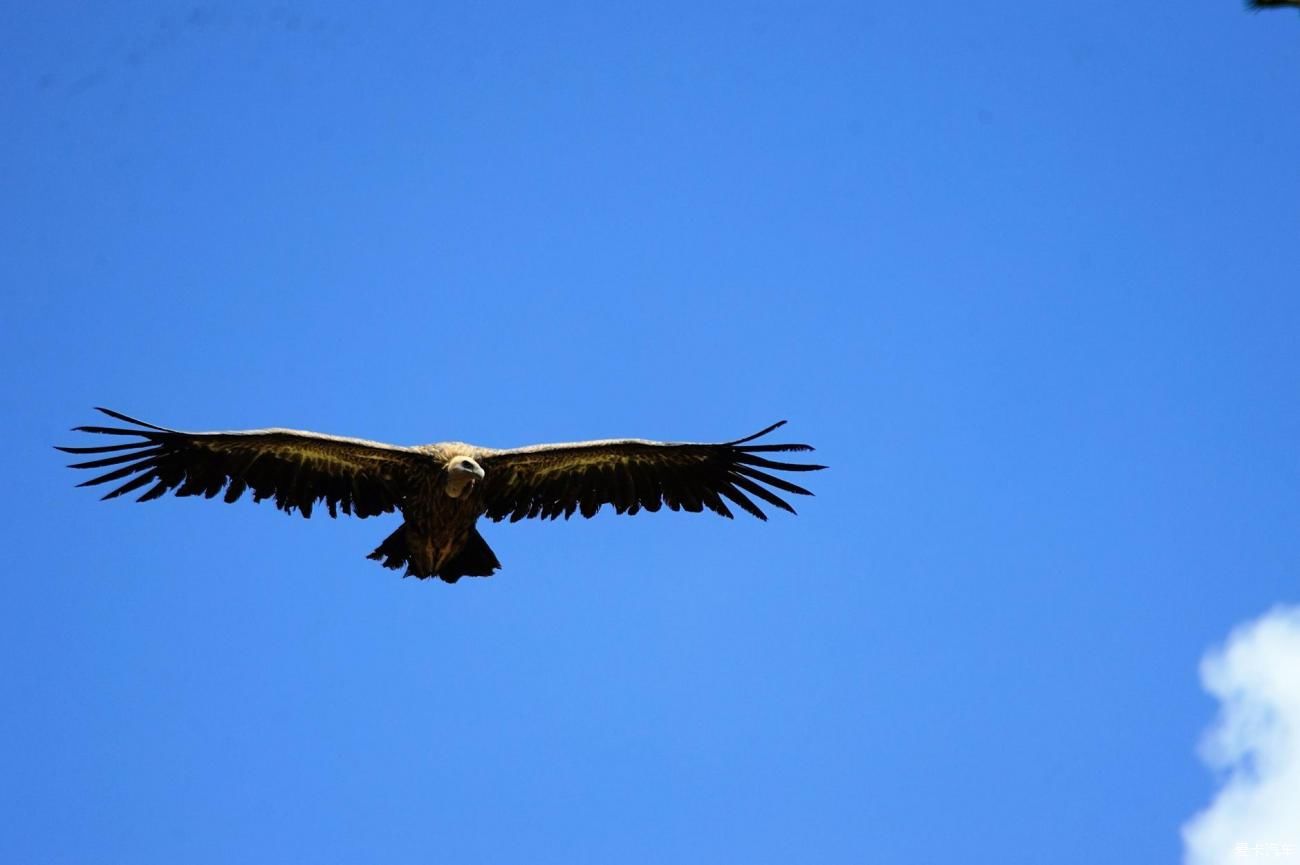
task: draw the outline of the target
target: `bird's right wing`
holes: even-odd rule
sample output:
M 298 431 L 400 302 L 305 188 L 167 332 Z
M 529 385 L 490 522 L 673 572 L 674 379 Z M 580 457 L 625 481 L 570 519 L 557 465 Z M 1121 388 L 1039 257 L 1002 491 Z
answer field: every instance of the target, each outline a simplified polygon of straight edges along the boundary
M 177 496 L 202 495 L 210 499 L 225 489 L 224 501 L 233 502 L 250 489 L 255 501 L 272 498 L 278 508 L 291 513 L 296 509 L 308 518 L 316 501 L 324 501 L 332 517 L 339 511 L 364 517 L 392 511 L 402 504 L 411 472 L 431 458 L 415 449 L 362 440 L 286 429 L 191 433 L 156 426 L 101 407 L 98 411 L 138 428 L 79 426 L 74 431 L 139 438 L 120 444 L 57 448 L 72 454 L 110 454 L 70 465 L 79 469 L 110 469 L 79 486 L 125 481 L 102 498 L 114 498 L 152 484 L 137 500 L 149 501 L 174 489 Z

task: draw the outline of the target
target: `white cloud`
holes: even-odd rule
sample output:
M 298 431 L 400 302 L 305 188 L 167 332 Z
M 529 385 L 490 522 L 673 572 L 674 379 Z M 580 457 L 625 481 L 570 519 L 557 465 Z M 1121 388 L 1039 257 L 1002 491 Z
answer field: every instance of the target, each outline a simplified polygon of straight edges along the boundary
M 1223 785 L 1209 807 L 1192 818 L 1183 828 L 1186 865 L 1240 865 L 1251 862 L 1300 863 L 1300 607 L 1280 607 L 1234 630 L 1223 648 L 1211 651 L 1202 661 L 1200 673 L 1204 687 L 1221 702 L 1220 715 L 1201 743 L 1201 757 L 1212 767 L 1223 772 Z

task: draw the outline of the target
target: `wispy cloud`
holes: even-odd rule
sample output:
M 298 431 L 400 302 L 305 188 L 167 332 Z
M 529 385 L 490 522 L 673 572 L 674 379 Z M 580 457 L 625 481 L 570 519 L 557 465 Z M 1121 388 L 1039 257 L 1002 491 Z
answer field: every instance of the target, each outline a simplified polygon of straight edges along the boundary
M 1201 757 L 1212 767 L 1223 772 L 1223 784 L 1209 807 L 1192 818 L 1182 829 L 1187 865 L 1241 865 L 1255 860 L 1300 864 L 1300 607 L 1280 607 L 1234 630 L 1224 647 L 1211 651 L 1203 660 L 1200 673 L 1204 687 L 1221 702 L 1220 715 L 1201 743 Z

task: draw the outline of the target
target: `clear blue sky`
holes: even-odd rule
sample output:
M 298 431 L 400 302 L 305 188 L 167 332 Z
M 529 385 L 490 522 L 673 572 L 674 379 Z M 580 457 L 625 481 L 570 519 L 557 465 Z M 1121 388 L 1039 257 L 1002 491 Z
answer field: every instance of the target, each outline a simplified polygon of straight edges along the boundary
M 0 14 L 0 159 L 7 492 L 0 504 L 9 554 L 0 636 L 3 679 L 0 858 L 7 862 L 1167 862 L 1180 856 L 1179 825 L 1207 802 L 1215 782 L 1193 751 L 1216 706 L 1197 681 L 1198 659 L 1236 623 L 1300 596 L 1300 242 L 1299 14 L 1252 14 L 1226 1 L 1162 4 L 564 4 L 8 4 Z M 504 571 L 452 586 L 401 579 L 363 559 L 394 521 L 301 520 L 249 502 L 99 503 L 52 449 L 99 404 L 189 430 L 289 426 L 410 444 L 454 438 L 494 446 L 612 436 L 713 440 L 746 434 L 780 417 L 833 468 L 810 478 L 818 495 L 768 522 L 675 514 L 486 526 Z

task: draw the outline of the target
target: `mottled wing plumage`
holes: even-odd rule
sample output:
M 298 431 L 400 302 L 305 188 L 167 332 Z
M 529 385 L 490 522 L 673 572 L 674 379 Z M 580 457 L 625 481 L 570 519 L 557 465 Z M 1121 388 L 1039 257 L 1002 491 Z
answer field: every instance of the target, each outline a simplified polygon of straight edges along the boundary
M 408 473 L 426 459 L 416 449 L 287 429 L 194 433 L 165 429 L 101 407 L 101 412 L 136 428 L 92 426 L 75 427 L 77 431 L 136 439 L 122 443 L 98 446 L 58 448 L 68 453 L 102 455 L 70 466 L 77 469 L 108 469 L 80 486 L 122 482 L 102 498 L 112 498 L 144 489 L 137 501 L 149 501 L 173 490 L 179 496 L 203 495 L 209 499 L 224 491 L 224 501 L 233 503 L 246 491 L 251 491 L 255 502 L 271 498 L 280 509 L 309 517 L 316 502 L 323 501 L 333 517 L 339 510 L 362 518 L 391 511 L 402 505 Z
M 630 439 L 544 445 L 501 451 L 483 449 L 475 456 L 487 474 L 481 484 L 486 516 L 494 520 L 569 517 L 576 512 L 591 518 L 604 504 L 612 504 L 618 513 L 635 514 L 641 510 L 658 511 L 663 504 L 674 510 L 698 512 L 706 508 L 730 519 L 729 501 L 762 520 L 767 517 L 754 499 L 794 513 L 793 507 L 776 492 L 812 496 L 809 491 L 770 472 L 797 472 L 819 470 L 825 466 L 771 460 L 762 453 L 814 450 L 806 444 L 749 444 L 784 424 L 784 420 L 746 438 L 719 444 L 669 443 Z

